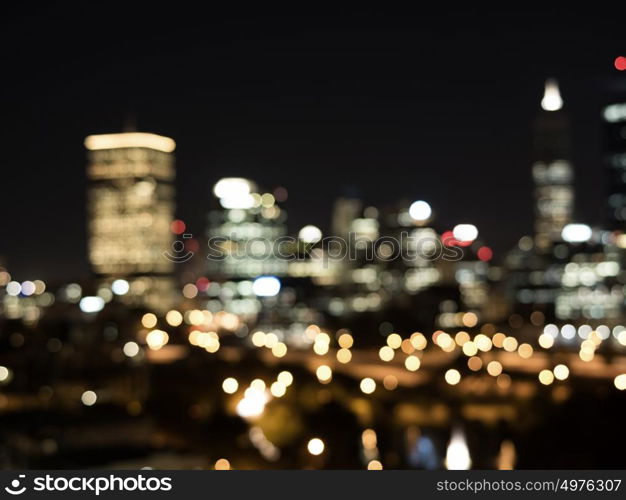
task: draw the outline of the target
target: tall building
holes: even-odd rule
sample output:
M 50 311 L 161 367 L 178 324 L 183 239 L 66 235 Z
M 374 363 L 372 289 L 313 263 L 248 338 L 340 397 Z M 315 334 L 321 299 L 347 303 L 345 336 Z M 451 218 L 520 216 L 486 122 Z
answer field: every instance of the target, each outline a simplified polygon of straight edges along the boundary
M 92 268 L 101 283 L 110 284 L 118 278 L 128 281 L 128 291 L 120 297 L 130 304 L 157 309 L 166 308 L 173 297 L 173 259 L 169 259 L 164 255 L 173 245 L 173 235 L 170 229 L 175 209 L 175 191 L 173 183 L 175 177 L 174 156 L 175 142 L 170 138 L 148 133 L 129 132 L 123 133 L 87 136 L 85 146 L 88 151 L 88 219 L 89 257 Z
M 615 99 L 602 109 L 602 114 L 605 142 L 605 155 L 604 160 L 607 172 L 608 184 L 608 205 L 607 221 L 608 229 L 626 231 L 626 95 L 621 99 Z
M 354 222 L 359 216 L 363 209 L 362 201 L 357 198 L 340 197 L 335 201 L 332 214 L 331 233 L 336 236 L 348 240 L 351 229 Z
M 569 257 L 569 250 L 562 240 L 562 230 L 572 220 L 574 195 L 569 122 L 563 110 L 563 103 L 557 82 L 551 79 L 546 81 L 544 95 L 541 101 L 541 110 L 535 120 L 533 131 L 533 165 L 532 170 L 535 204 L 534 237 L 525 236 L 521 238 L 518 245 L 506 256 L 505 265 L 507 272 L 505 287 L 514 312 L 526 317 L 534 311 L 540 311 L 549 321 L 554 319 L 555 300 L 561 288 L 561 275 Z
M 220 206 L 210 211 L 207 235 L 209 248 L 208 261 L 208 271 L 210 279 L 244 279 L 267 275 L 283 276 L 287 270 L 288 256 L 280 256 L 289 249 L 281 245 L 279 239 L 286 235 L 286 211 L 278 206 L 273 194 L 260 192 L 253 181 L 241 178 L 222 178 L 214 187 L 214 192 Z
M 534 183 L 535 207 L 535 245 L 540 252 L 549 251 L 553 243 L 560 241 L 562 228 L 572 220 L 574 196 L 573 185 L 573 169 L 571 163 L 571 148 L 568 118 L 562 109 L 563 105 L 557 82 L 551 79 L 546 82 L 544 96 L 541 102 L 542 110 L 535 122 L 533 151 L 534 161 L 532 171 Z

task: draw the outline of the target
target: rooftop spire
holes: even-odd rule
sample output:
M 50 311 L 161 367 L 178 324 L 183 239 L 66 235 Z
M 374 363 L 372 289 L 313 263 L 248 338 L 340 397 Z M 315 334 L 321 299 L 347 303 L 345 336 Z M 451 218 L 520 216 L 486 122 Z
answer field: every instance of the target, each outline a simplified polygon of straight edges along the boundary
M 545 90 L 543 98 L 541 101 L 541 106 L 543 110 L 548 111 L 556 111 L 562 108 L 563 104 L 563 101 L 560 94 L 558 84 L 556 80 L 551 78 L 551 79 L 546 80 L 545 86 Z

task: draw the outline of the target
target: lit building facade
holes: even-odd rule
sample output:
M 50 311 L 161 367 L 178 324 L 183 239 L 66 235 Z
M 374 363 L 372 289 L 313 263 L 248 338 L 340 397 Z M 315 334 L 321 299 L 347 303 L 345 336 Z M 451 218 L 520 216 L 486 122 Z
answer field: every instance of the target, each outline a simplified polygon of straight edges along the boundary
M 592 228 L 584 224 L 572 223 L 573 175 L 569 161 L 569 142 L 566 119 L 561 111 L 562 103 L 555 82 L 548 82 L 542 105 L 544 111 L 537 121 L 535 132 L 535 154 L 538 159 L 533 168 L 536 198 L 536 231 L 534 240 L 528 237 L 521 238 L 518 248 L 507 255 L 508 282 L 515 311 L 525 316 L 539 310 L 548 321 L 561 322 L 568 321 L 575 325 L 601 320 L 616 323 L 624 316 L 624 249 L 626 241 L 622 233 L 625 229 L 626 211 L 626 99 L 623 103 L 615 100 L 601 110 L 606 140 L 605 161 L 609 176 L 607 231 L 603 228 Z
M 541 102 L 542 110 L 535 122 L 533 147 L 534 161 L 532 171 L 534 186 L 535 208 L 535 246 L 540 251 L 548 251 L 554 243 L 560 240 L 562 228 L 572 220 L 574 198 L 573 181 L 573 169 L 570 161 L 571 149 L 568 119 L 562 109 L 563 104 L 556 81 L 547 80 L 544 97 Z
M 536 310 L 550 320 L 555 320 L 555 302 L 560 291 L 563 269 L 570 256 L 570 250 L 562 238 L 563 228 L 572 221 L 574 200 L 573 169 L 570 162 L 571 148 L 568 118 L 563 111 L 563 103 L 556 80 L 547 80 L 541 106 L 542 110 L 535 120 L 533 132 L 533 153 L 534 161 L 532 169 L 535 205 L 534 237 L 525 236 L 520 239 L 518 246 L 507 255 L 505 265 L 507 272 L 505 287 L 514 312 L 526 318 Z
M 624 285 L 619 262 L 622 250 L 611 243 L 603 244 L 599 241 L 590 241 L 583 244 L 574 244 L 569 246 L 571 255 L 561 274 L 561 285 L 556 296 L 555 311 L 557 319 L 564 320 L 585 320 L 590 321 L 604 319 L 618 319 L 622 313 L 624 300 Z M 604 240 L 608 240 L 610 235 L 605 235 Z
M 602 111 L 602 117 L 605 140 L 605 163 L 608 180 L 607 224 L 609 229 L 626 231 L 626 98 L 607 105 Z
M 207 232 L 209 252 L 208 257 L 208 274 L 211 279 L 242 279 L 253 278 L 264 275 L 282 276 L 287 272 L 289 248 L 282 246 L 279 239 L 286 235 L 286 211 L 279 207 L 273 194 L 259 192 L 255 183 L 251 180 L 240 178 L 223 178 L 214 186 L 214 193 L 219 202 L 219 207 L 210 212 Z
M 174 156 L 175 142 L 169 138 L 149 133 L 129 132 L 115 134 L 93 135 L 85 138 L 85 146 L 88 151 L 88 237 L 89 259 L 93 270 L 102 283 L 108 284 L 117 279 L 125 279 L 129 284 L 129 290 L 121 299 L 131 304 L 156 309 L 167 308 L 173 297 L 174 289 L 172 277 L 173 261 L 164 255 L 172 246 L 173 236 L 170 227 L 174 217 L 175 203 L 175 191 L 173 183 L 175 177 Z

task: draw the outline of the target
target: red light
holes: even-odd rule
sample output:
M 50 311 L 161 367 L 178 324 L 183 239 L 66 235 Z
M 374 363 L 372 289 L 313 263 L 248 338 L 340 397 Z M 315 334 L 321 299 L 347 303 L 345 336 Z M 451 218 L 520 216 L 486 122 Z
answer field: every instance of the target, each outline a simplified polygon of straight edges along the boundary
M 477 253 L 478 257 L 480 260 L 485 262 L 491 260 L 493 256 L 493 251 L 488 247 L 484 246 L 478 249 Z
M 452 246 L 457 246 L 459 242 L 458 241 L 454 239 L 453 232 L 451 231 L 445 231 L 441 236 L 441 241 L 443 245 L 451 247 Z
M 171 224 L 170 228 L 173 233 L 179 235 L 177 234 L 181 234 L 185 231 L 186 227 L 185 223 L 181 220 L 174 220 Z
M 453 246 L 458 247 L 465 247 L 469 246 L 474 242 L 470 241 L 460 241 L 455 239 L 452 231 L 445 231 L 441 236 L 441 241 L 444 246 L 453 247 Z
M 474 241 L 460 241 L 454 238 L 454 234 L 450 231 L 447 231 L 441 235 L 441 243 L 448 247 L 467 247 L 471 245 Z
M 205 277 L 200 277 L 196 282 L 196 287 L 197 287 L 199 291 L 203 292 L 207 290 L 210 283 L 209 279 Z
M 620 71 L 622 71 L 626 70 L 626 57 L 622 56 L 620 56 L 615 59 L 614 64 L 616 69 Z
M 197 240 L 193 239 L 187 239 L 185 242 L 185 249 L 189 252 L 195 253 L 198 252 L 199 248 L 199 244 Z

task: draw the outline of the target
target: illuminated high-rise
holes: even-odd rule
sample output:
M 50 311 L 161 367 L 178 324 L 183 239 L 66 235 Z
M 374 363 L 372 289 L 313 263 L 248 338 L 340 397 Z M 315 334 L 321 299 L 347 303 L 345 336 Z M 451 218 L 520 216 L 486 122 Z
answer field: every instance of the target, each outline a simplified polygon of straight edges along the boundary
M 173 292 L 173 282 L 171 276 L 174 263 L 163 254 L 170 249 L 174 237 L 170 230 L 175 208 L 175 191 L 173 183 L 175 177 L 174 156 L 175 142 L 169 138 L 149 133 L 129 132 L 115 134 L 93 135 L 85 138 L 85 146 L 88 151 L 88 219 L 89 259 L 93 270 L 102 283 L 108 284 L 117 279 L 127 280 L 129 287 L 122 299 L 133 305 L 150 307 L 156 309 L 167 307 Z
M 605 163 L 608 175 L 608 211 L 607 216 L 609 229 L 626 231 L 626 98 L 619 100 L 617 99 L 603 108 L 602 114 L 605 142 Z
M 359 218 L 359 216 L 363 209 L 363 202 L 357 198 L 341 197 L 335 201 L 332 216 L 331 230 L 332 234 L 341 238 L 348 240 L 354 221 Z
M 535 204 L 534 237 L 525 236 L 520 239 L 518 246 L 507 255 L 505 265 L 507 270 L 506 285 L 507 295 L 513 307 L 512 311 L 525 317 L 537 310 L 549 320 L 555 320 L 555 302 L 561 289 L 561 276 L 569 257 L 569 251 L 562 239 L 563 228 L 572 221 L 574 197 L 573 178 L 573 169 L 570 162 L 571 152 L 569 121 L 563 110 L 563 103 L 557 82 L 551 79 L 546 82 L 544 95 L 541 101 L 541 110 L 535 121 L 533 131 L 533 165 L 532 170 Z
M 571 149 L 568 118 L 562 110 L 563 104 L 557 82 L 549 79 L 546 83 L 544 96 L 541 102 L 542 110 L 535 122 L 534 131 L 533 157 L 534 161 L 532 170 L 534 183 L 535 209 L 535 245 L 539 251 L 546 251 L 556 242 L 560 240 L 562 228 L 571 221 L 574 201 L 573 180 L 573 169 L 571 163 Z
M 219 207 L 209 212 L 208 237 L 209 252 L 208 259 L 208 274 L 213 279 L 240 279 L 253 278 L 263 275 L 283 276 L 287 271 L 288 259 L 280 253 L 288 252 L 288 248 L 280 244 L 279 238 L 286 236 L 286 211 L 279 207 L 273 194 L 260 192 L 253 181 L 241 178 L 223 178 L 214 187 L 214 193 L 219 202 Z

